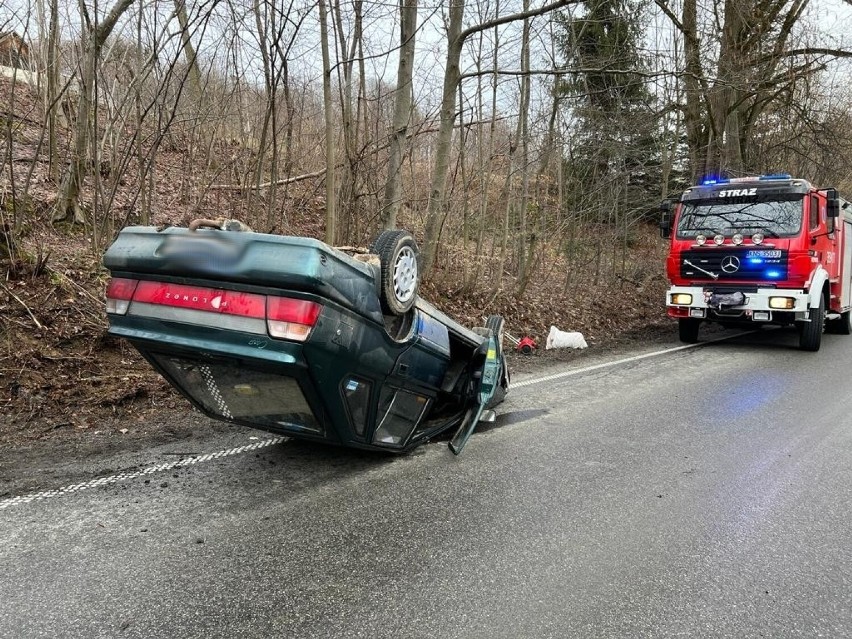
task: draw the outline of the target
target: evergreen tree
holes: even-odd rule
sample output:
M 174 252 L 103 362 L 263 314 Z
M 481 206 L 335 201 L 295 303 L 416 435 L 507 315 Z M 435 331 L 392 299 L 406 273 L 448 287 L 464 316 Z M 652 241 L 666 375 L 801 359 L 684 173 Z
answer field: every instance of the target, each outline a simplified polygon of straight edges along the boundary
M 654 94 L 649 90 L 642 50 L 643 30 L 641 19 L 648 0 L 589 0 L 585 4 L 586 12 L 580 16 L 561 15 L 560 21 L 560 44 L 565 62 L 565 74 L 556 89 L 578 123 L 571 158 L 567 160 L 568 176 L 586 187 L 597 185 L 606 202 L 600 201 L 600 209 L 611 208 L 614 191 L 619 193 L 619 205 L 632 209 L 641 208 L 648 202 L 659 198 L 659 151 L 655 139 L 659 129 Z

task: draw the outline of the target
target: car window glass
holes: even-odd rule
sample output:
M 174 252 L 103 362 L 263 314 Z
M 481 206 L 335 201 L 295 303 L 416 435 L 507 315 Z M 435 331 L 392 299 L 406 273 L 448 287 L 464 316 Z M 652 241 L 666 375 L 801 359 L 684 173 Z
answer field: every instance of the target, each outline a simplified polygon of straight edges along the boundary
M 323 429 L 315 418 L 297 381 L 291 377 L 248 369 L 231 363 L 217 362 L 201 363 L 178 357 L 156 354 L 154 358 L 173 382 L 209 412 L 227 419 L 253 423 L 259 426 L 285 427 L 302 431 L 322 433 Z
M 371 387 L 371 383 L 353 377 L 344 381 L 343 388 L 343 393 L 350 421 L 357 435 L 363 436 L 365 432 Z
M 380 443 L 396 445 L 402 445 L 414 427 L 419 421 L 428 405 L 428 398 L 405 391 L 389 388 L 383 388 L 379 406 L 378 415 L 382 417 L 373 437 L 374 443 Z

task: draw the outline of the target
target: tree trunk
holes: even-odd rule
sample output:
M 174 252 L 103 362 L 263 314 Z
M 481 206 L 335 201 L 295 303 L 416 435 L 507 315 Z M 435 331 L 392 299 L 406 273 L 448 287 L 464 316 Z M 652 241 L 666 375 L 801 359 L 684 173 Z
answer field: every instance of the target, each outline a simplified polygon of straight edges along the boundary
M 754 139 L 754 127 L 759 117 L 782 91 L 795 91 L 798 82 L 825 68 L 826 60 L 851 57 L 849 50 L 818 47 L 789 48 L 788 41 L 795 25 L 800 22 L 810 0 L 727 0 L 715 2 L 716 22 L 722 21 L 722 27 L 711 32 L 704 49 L 718 53 L 712 84 L 701 66 L 702 54 L 698 34 L 697 0 L 683 0 L 682 20 L 677 18 L 666 0 L 654 0 L 684 36 L 685 67 L 684 71 L 685 103 L 684 121 L 694 181 L 707 172 L 726 172 L 737 174 L 749 170 L 749 147 Z M 780 66 L 790 65 L 779 72 Z
M 389 142 L 388 172 L 385 187 L 382 211 L 382 226 L 386 229 L 392 229 L 396 227 L 397 214 L 400 203 L 401 181 L 401 171 L 412 104 L 412 82 L 415 41 L 415 36 L 417 25 L 417 0 L 400 0 L 400 47 L 392 129 Z
M 750 13 L 750 3 L 745 3 L 740 0 L 726 0 L 724 10 L 724 21 L 716 79 L 713 86 L 709 103 L 712 140 L 708 150 L 707 170 L 715 174 L 728 173 L 739 175 L 743 168 L 739 126 L 739 104 L 742 93 L 741 83 L 745 82 L 741 45 L 745 35 L 745 13 Z
M 336 242 L 337 230 L 336 193 L 335 160 L 335 144 L 334 119 L 332 110 L 331 87 L 331 74 L 329 54 L 328 23 L 328 14 L 325 0 L 317 0 L 320 14 L 320 23 L 323 75 L 323 96 L 324 100 L 326 169 L 326 218 L 325 241 L 332 245 Z
M 48 138 L 49 175 L 55 183 L 59 178 L 59 165 L 58 146 L 56 130 L 57 120 L 57 108 L 59 108 L 59 101 L 58 90 L 59 86 L 58 55 L 59 34 L 58 19 L 58 0 L 49 0 L 49 25 L 47 42 L 46 71 L 47 76 L 46 91 Z
M 530 34 L 529 19 L 525 19 L 523 24 L 521 48 L 521 70 L 523 74 L 521 81 L 521 100 L 519 116 L 519 142 L 521 154 L 522 188 L 519 209 L 520 230 L 518 244 L 518 269 L 519 285 L 516 291 L 516 295 L 521 294 L 526 285 L 529 266 L 527 254 L 527 246 L 529 242 L 531 254 L 535 243 L 534 234 L 529 233 L 527 215 L 528 211 L 529 195 L 529 112 L 531 85 L 531 80 L 528 72 L 530 68 L 530 52 L 529 48 Z M 529 8 L 529 0 L 523 0 L 523 9 L 525 13 Z
M 448 48 L 440 112 L 440 121 L 435 153 L 435 162 L 430 189 L 424 243 L 422 254 L 423 270 L 425 274 L 431 270 L 435 261 L 445 197 L 447 176 L 449 167 L 456 103 L 456 88 L 460 78 L 460 59 L 463 43 L 461 35 L 464 10 L 464 0 L 450 0 L 448 31 Z
M 175 9 L 181 31 L 181 40 L 184 53 L 189 70 L 189 77 L 192 88 L 195 94 L 193 97 L 197 100 L 201 99 L 202 94 L 201 75 L 195 50 L 190 37 L 190 28 L 186 5 L 184 0 L 175 0 Z
M 82 224 L 84 220 L 78 201 L 83 181 L 86 177 L 89 162 L 88 151 L 91 129 L 93 94 L 98 63 L 101 50 L 106 40 L 112 32 L 119 18 L 132 4 L 134 0 L 118 0 L 102 23 L 93 25 L 89 18 L 87 8 L 81 0 L 80 5 L 81 17 L 84 25 L 81 41 L 84 48 L 83 53 L 73 150 L 70 165 L 62 180 L 59 197 L 52 218 L 54 222 L 73 220 Z
M 256 188 L 249 190 L 247 198 L 247 208 L 250 214 L 253 209 L 253 202 L 258 187 L 263 181 L 263 169 L 271 127 L 273 139 L 275 135 L 275 124 L 277 117 L 276 93 L 277 89 L 276 83 L 273 77 L 267 34 L 271 26 L 271 20 L 264 21 L 264 16 L 261 10 L 261 4 L 259 0 L 254 0 L 253 9 L 261 57 L 266 95 L 266 104 L 257 151 L 252 183 Z M 276 177 L 272 176 L 269 180 L 274 183 Z M 268 8 L 268 4 L 264 3 L 264 8 Z M 266 224 L 270 223 L 269 217 Z
M 683 13 L 684 45 L 684 52 L 686 61 L 684 85 L 685 89 L 685 109 L 684 120 L 690 157 L 690 165 L 692 172 L 692 182 L 696 182 L 701 174 L 706 173 L 705 164 L 701 159 L 706 152 L 707 141 L 703 125 L 703 111 L 702 104 L 704 96 L 700 79 L 702 76 L 700 43 L 697 34 L 697 13 L 696 0 L 684 0 Z
M 435 158 L 427 211 L 425 240 L 422 252 L 423 274 L 428 274 L 434 264 L 443 218 L 443 211 L 445 204 L 446 186 L 450 160 L 449 156 L 455 119 L 456 99 L 456 89 L 460 79 L 460 60 L 462 48 L 467 37 L 486 29 L 550 12 L 580 0 L 559 0 L 539 8 L 505 16 L 462 30 L 464 10 L 464 0 L 450 0 L 449 19 L 447 30 L 448 47 L 440 111 L 440 120 L 435 152 Z

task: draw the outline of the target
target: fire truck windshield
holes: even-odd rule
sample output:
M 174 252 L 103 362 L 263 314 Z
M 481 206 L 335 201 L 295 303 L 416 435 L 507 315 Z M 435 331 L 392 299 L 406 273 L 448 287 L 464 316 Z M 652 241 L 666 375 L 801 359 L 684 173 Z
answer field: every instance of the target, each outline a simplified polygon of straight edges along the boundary
M 699 234 L 717 233 L 728 236 L 738 233 L 747 235 L 760 232 L 773 237 L 786 237 L 798 235 L 802 227 L 803 215 L 803 195 L 797 194 L 790 197 L 776 196 L 771 200 L 721 200 L 717 199 L 684 201 L 677 225 L 677 237 L 683 239 L 695 238 Z

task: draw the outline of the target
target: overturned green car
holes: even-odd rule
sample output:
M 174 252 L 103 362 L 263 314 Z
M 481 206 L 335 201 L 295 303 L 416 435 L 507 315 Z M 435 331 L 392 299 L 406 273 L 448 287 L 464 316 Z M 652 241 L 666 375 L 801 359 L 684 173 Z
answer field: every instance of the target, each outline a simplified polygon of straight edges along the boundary
M 129 227 L 122 230 L 103 258 L 112 276 L 106 292 L 110 334 L 128 339 L 157 371 L 206 415 L 275 433 L 358 448 L 404 452 L 455 427 L 449 447 L 459 454 L 479 421 L 494 419 L 492 408 L 505 397 L 510 378 L 502 350 L 503 319 L 491 315 L 483 328 L 467 329 L 418 296 L 418 252 L 413 236 L 404 231 L 384 231 L 365 252 L 338 250 L 316 239 L 255 233 L 228 219 L 180 228 Z

